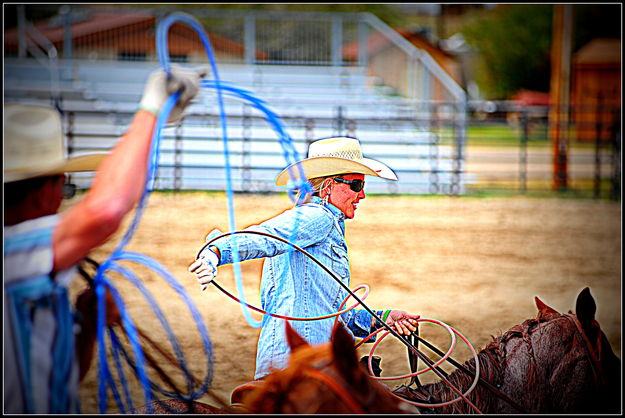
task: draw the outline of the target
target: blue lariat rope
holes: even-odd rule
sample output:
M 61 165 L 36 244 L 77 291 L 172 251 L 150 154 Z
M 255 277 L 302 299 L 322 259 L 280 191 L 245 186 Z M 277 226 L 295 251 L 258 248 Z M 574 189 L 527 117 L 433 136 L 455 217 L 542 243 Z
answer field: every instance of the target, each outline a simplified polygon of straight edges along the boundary
M 279 140 L 283 150 L 283 155 L 289 166 L 290 177 L 294 178 L 293 171 L 295 166 L 299 171 L 299 180 L 289 182 L 288 194 L 291 200 L 298 205 L 304 202 L 307 197 L 312 193 L 312 187 L 305 177 L 300 164 L 291 165 L 299 160 L 291 138 L 287 133 L 279 116 L 267 107 L 265 102 L 255 97 L 251 92 L 237 88 L 229 84 L 221 84 L 207 80 L 203 80 L 202 87 L 218 89 L 253 106 L 264 114 L 265 119 L 278 135 Z M 238 236 L 230 234 L 229 238 L 232 242 L 233 267 L 237 292 L 242 303 L 241 308 L 245 318 L 250 326 L 257 328 L 263 325 L 263 321 L 254 321 L 250 314 L 251 310 L 245 302 L 243 283 L 240 270 L 237 240 Z M 229 152 L 226 145 L 224 152 L 226 161 L 227 193 L 229 208 L 230 231 L 235 231 L 235 219 L 233 203 L 233 194 L 230 177 L 229 164 Z M 295 216 L 289 242 L 295 242 L 299 229 L 300 219 L 299 211 Z M 280 293 L 285 281 L 279 279 L 276 293 Z M 288 247 L 287 252 L 290 261 L 295 251 L 293 247 Z M 227 135 L 224 133 L 224 144 L 227 144 Z
M 142 386 L 148 413 L 153 413 L 150 403 L 154 398 L 153 390 L 183 401 L 192 401 L 204 395 L 210 387 L 213 376 L 212 346 L 208 332 L 196 307 L 180 283 L 159 263 L 144 255 L 124 250 L 137 228 L 146 206 L 149 191 L 153 190 L 158 164 L 161 132 L 180 96 L 178 91 L 167 99 L 158 115 L 150 151 L 150 158 L 148 162 L 146 183 L 133 220 L 119 243 L 108 259 L 99 266 L 93 280 L 97 300 L 98 312 L 96 330 L 99 352 L 99 413 L 105 413 L 107 409 L 107 388 L 111 389 L 115 402 L 122 413 L 134 408 L 121 362 L 120 353 L 133 370 Z M 139 339 L 139 333 L 127 311 L 120 293 L 106 276 L 108 270 L 119 273 L 134 285 L 149 302 L 153 311 L 166 333 L 186 380 L 189 394 L 171 393 L 150 380 L 146 372 L 146 361 Z M 224 93 L 243 100 L 263 113 L 267 122 L 277 133 L 287 163 L 293 165 L 298 159 L 296 150 L 279 117 L 250 92 L 222 83 L 219 79 L 216 63 L 209 40 L 201 24 L 191 16 L 183 13 L 173 13 L 158 24 L 156 36 L 159 61 L 165 72 L 171 76 L 167 45 L 167 33 L 170 26 L 179 21 L 190 25 L 199 35 L 207 52 L 215 80 L 202 80 L 202 87 L 217 90 L 224 150 L 229 219 L 230 230 L 235 230 L 234 203 L 229 156 L 226 118 L 223 101 Z M 159 306 L 138 277 L 129 270 L 119 265 L 122 260 L 142 264 L 166 279 L 168 283 L 184 301 L 194 320 L 201 337 L 207 364 L 207 373 L 200 386 L 194 390 L 193 377 L 187 366 L 184 355 L 178 341 Z M 112 327 L 108 327 L 108 336 L 118 379 L 122 387 L 122 394 L 117 388 L 107 360 L 105 328 L 106 309 L 105 298 L 106 290 L 110 291 L 121 317 L 123 327 L 127 335 L 134 361 L 126 350 Z M 288 182 L 288 193 L 292 201 L 299 205 L 312 193 L 311 185 L 307 182 L 301 165 L 294 164 L 299 173 L 296 177 L 293 166 L 289 168 L 290 179 L 300 179 Z M 233 261 L 239 298 L 244 301 L 239 259 L 235 240 L 233 240 Z M 254 327 L 259 327 L 262 323 L 253 321 L 248 311 L 243 309 L 247 322 Z M 296 217 L 291 239 L 295 239 L 298 228 L 298 220 Z
M 159 60 L 164 71 L 170 74 L 171 70 L 168 60 L 167 32 L 170 26 L 176 22 L 186 23 L 194 29 L 200 37 L 209 59 L 214 78 L 212 81 L 203 80 L 202 87 L 216 89 L 219 108 L 220 121 L 224 151 L 227 202 L 228 208 L 229 227 L 232 232 L 236 229 L 234 198 L 227 127 L 227 121 L 223 98 L 224 92 L 245 101 L 263 113 L 267 122 L 276 131 L 284 152 L 284 156 L 289 168 L 290 177 L 295 179 L 293 164 L 299 160 L 291 138 L 287 133 L 279 116 L 269 109 L 264 102 L 255 97 L 251 92 L 237 88 L 231 84 L 223 84 L 220 79 L 213 50 L 208 37 L 202 25 L 193 17 L 185 13 L 175 13 L 168 16 L 161 21 L 157 29 L 157 48 Z M 294 164 L 299 170 L 299 181 L 289 183 L 289 197 L 297 204 L 301 204 L 312 191 L 311 185 L 306 180 L 303 169 L 300 164 Z M 232 237 L 233 255 L 233 269 L 237 291 L 241 300 L 245 301 L 243 282 L 241 276 L 240 259 L 238 251 L 237 237 Z M 255 321 L 246 305 L 242 305 L 242 311 L 246 320 L 251 327 L 258 328 L 262 326 L 263 321 Z M 296 217 L 291 235 L 291 241 L 295 240 L 299 226 L 299 217 Z M 289 259 L 293 253 L 293 249 L 289 247 L 288 251 Z

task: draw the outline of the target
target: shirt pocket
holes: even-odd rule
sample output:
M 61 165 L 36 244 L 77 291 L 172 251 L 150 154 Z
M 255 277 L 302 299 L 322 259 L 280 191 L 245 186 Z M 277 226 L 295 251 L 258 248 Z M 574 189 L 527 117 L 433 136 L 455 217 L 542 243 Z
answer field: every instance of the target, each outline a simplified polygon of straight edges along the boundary
M 339 276 L 344 282 L 348 281 L 349 275 L 349 261 L 346 249 L 342 247 L 336 245 L 332 245 L 332 268 L 333 272 Z

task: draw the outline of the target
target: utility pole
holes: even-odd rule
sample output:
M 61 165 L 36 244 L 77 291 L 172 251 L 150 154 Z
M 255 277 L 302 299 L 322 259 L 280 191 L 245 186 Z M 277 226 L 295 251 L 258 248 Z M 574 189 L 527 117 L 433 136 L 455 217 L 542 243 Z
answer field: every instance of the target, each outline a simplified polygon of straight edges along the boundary
M 553 151 L 553 189 L 558 190 L 566 190 L 568 186 L 568 165 L 569 121 L 571 71 L 572 33 L 572 4 L 554 4 L 554 10 L 552 36 L 551 63 L 550 105 L 549 118 L 549 134 Z

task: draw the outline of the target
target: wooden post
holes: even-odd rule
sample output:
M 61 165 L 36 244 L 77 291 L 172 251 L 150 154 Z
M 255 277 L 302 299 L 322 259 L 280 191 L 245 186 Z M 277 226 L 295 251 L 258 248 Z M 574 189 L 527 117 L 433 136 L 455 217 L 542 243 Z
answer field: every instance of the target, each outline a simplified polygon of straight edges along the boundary
M 554 9 L 552 36 L 550 100 L 549 123 L 549 134 L 553 151 L 553 188 L 557 190 L 565 190 L 568 186 L 568 155 L 570 92 L 572 24 L 572 4 L 555 4 Z

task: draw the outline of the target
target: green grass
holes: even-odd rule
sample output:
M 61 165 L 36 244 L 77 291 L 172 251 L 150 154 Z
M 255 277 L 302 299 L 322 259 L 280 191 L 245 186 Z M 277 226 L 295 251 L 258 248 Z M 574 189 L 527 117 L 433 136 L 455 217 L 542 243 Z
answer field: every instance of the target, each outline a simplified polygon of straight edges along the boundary
M 520 190 L 519 184 L 515 182 L 505 183 L 500 183 L 496 185 L 468 185 L 465 196 L 470 197 L 480 197 L 484 198 L 495 197 L 514 197 L 543 198 L 576 199 L 585 200 L 620 201 L 620 197 L 616 196 L 613 200 L 612 191 L 612 185 L 609 180 L 603 179 L 600 185 L 599 196 L 595 196 L 593 181 L 580 181 L 572 182 L 566 190 L 556 190 L 552 188 L 550 182 L 528 182 L 527 187 L 525 191 Z
M 467 146 L 510 147 L 518 147 L 520 143 L 520 132 L 516 129 L 506 124 L 495 124 L 493 125 L 467 126 L 466 139 Z M 452 144 L 455 140 L 455 132 L 448 128 L 444 128 L 440 130 L 441 143 L 446 144 Z M 537 135 L 533 134 L 528 142 L 528 146 L 545 146 L 549 144 L 546 140 L 534 139 Z
M 507 123 L 490 123 L 492 124 L 468 125 L 466 135 L 466 145 L 480 147 L 519 147 L 521 142 L 522 134 L 519 127 L 514 126 Z M 548 137 L 548 133 L 545 124 L 533 126 L 528 135 L 527 146 L 540 148 L 551 147 L 551 142 Z M 570 141 L 569 146 L 573 148 L 594 148 L 596 144 L 588 142 L 579 142 L 575 140 L 576 136 L 573 127 L 569 135 Z M 444 128 L 440 130 L 441 143 L 446 144 L 453 144 L 454 140 L 454 132 L 449 128 Z

